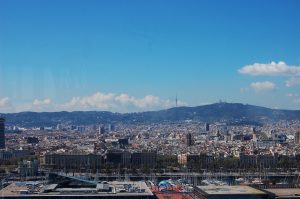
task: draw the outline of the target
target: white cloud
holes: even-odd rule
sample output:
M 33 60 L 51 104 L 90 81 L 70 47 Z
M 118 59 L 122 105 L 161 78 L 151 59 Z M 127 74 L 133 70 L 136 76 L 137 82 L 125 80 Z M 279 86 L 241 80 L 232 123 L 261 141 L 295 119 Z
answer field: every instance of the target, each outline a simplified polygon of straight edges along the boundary
M 13 109 L 12 104 L 9 98 L 7 97 L 3 97 L 5 98 L 0 98 L 0 112 L 4 113 L 9 112 Z
M 293 100 L 293 103 L 298 104 L 300 104 L 300 99 L 297 99 Z
M 113 102 L 115 95 L 116 94 L 110 93 L 106 93 L 108 94 L 98 92 L 90 96 L 78 97 L 74 97 L 68 102 L 62 105 L 62 108 L 68 110 L 89 110 L 93 108 L 96 109 L 100 109 L 107 110 L 112 109 L 114 108 L 114 104 Z
M 274 83 L 267 81 L 263 82 L 255 82 L 251 83 L 250 87 L 256 92 L 259 93 L 257 92 L 261 92 L 274 91 L 276 89 L 276 85 Z
M 242 93 L 246 93 L 248 90 L 248 88 L 240 88 L 240 92 Z
M 10 103 L 9 98 L 5 97 L 5 98 L 0 99 L 0 108 L 4 108 L 10 106 Z
M 298 85 L 300 85 L 300 78 L 292 77 L 286 81 L 286 86 L 288 87 L 292 87 Z
M 18 104 L 17 106 L 13 107 L 10 102 L 8 98 L 0 99 L 0 112 L 16 112 L 29 111 L 42 112 L 65 111 L 101 111 L 124 112 L 135 112 L 164 109 L 174 107 L 175 105 L 175 100 L 161 99 L 160 97 L 152 95 L 147 95 L 143 97 L 139 98 L 125 93 L 118 94 L 114 93 L 106 93 L 98 92 L 89 96 L 73 97 L 69 101 L 62 103 L 56 103 L 49 99 L 35 99 L 30 102 Z M 186 106 L 187 104 L 181 101 L 177 101 L 179 106 Z
M 120 103 L 123 105 L 132 105 L 139 108 L 145 108 L 150 107 L 148 108 L 159 106 L 165 106 L 169 102 L 165 100 L 161 100 L 159 97 L 151 95 L 148 95 L 140 99 L 138 99 L 132 96 L 130 96 L 127 94 L 121 94 L 117 96 L 115 96 L 115 101 Z
M 287 93 L 286 96 L 289 97 L 296 97 L 300 95 L 296 93 L 295 93 Z
M 123 105 L 132 105 L 135 107 L 143 109 L 152 108 L 160 108 L 158 107 L 164 108 L 168 108 L 175 104 L 169 100 L 163 100 L 156 96 L 150 95 L 148 95 L 144 97 L 139 99 L 135 97 L 131 96 L 130 96 L 127 94 L 121 94 L 117 96 L 116 95 L 115 100 Z
M 53 111 L 57 110 L 56 107 L 56 106 L 52 101 L 51 99 L 34 99 L 31 103 L 23 104 L 21 104 L 18 108 L 19 111 L 31 111 L 42 112 Z
M 175 105 L 175 102 L 168 100 L 161 99 L 157 96 L 147 95 L 141 98 L 137 98 L 129 95 L 125 93 L 120 94 L 110 93 L 104 93 L 98 92 L 92 95 L 80 97 L 74 97 L 68 102 L 61 105 L 61 110 L 100 110 L 120 112 L 144 111 L 149 110 L 156 110 L 160 109 L 169 108 Z M 178 105 L 182 106 L 187 104 L 180 101 L 179 100 Z
M 300 76 L 300 66 L 290 66 L 285 63 L 286 62 L 280 61 L 278 63 L 274 62 L 269 63 L 265 64 L 261 63 L 255 63 L 251 65 L 247 65 L 240 69 L 239 70 L 240 73 L 245 74 L 256 76 Z
M 44 105 L 48 105 L 52 103 L 51 99 L 46 99 L 42 100 L 36 99 L 33 101 L 33 105 L 38 106 Z

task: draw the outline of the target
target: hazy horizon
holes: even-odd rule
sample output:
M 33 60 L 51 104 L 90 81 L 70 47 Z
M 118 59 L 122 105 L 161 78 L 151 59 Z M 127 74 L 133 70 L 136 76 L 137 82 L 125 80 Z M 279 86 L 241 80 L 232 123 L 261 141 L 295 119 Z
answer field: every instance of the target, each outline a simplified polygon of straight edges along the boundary
M 3 114 L 14 114 L 30 112 L 37 113 L 46 113 L 65 112 L 70 112 L 68 113 L 75 112 L 107 112 L 124 114 L 137 113 L 149 112 L 156 111 L 161 111 L 176 108 L 192 108 L 196 107 L 207 106 L 221 103 L 230 104 L 240 104 L 244 105 L 255 106 L 270 109 L 276 110 L 293 111 L 300 111 L 300 109 L 283 109 L 275 107 L 259 106 L 254 104 L 242 103 L 236 102 L 232 102 L 218 101 L 220 102 L 215 102 L 211 103 L 198 105 L 192 106 L 184 105 L 175 107 L 177 106 L 174 105 L 173 107 L 169 107 L 164 109 L 146 110 L 142 111 L 136 111 L 120 112 L 105 110 L 92 110 L 94 109 L 86 110 L 70 110 L 48 111 L 30 111 L 12 112 L 0 112 L 0 117 L 2 113 Z

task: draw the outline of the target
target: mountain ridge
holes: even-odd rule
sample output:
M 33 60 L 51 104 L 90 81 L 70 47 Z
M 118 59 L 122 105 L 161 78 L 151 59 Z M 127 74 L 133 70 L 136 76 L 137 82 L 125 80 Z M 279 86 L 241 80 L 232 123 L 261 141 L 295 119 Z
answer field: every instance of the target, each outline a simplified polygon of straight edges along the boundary
M 237 103 L 226 103 L 222 102 L 213 104 L 191 107 L 175 107 L 167 109 L 155 111 L 124 113 L 120 113 L 105 111 L 74 111 L 70 112 L 66 111 L 54 112 L 26 112 L 14 113 L 0 114 L 5 117 L 8 125 L 15 125 L 27 127 L 40 126 L 54 126 L 61 123 L 76 125 L 87 125 L 119 122 L 130 123 L 137 123 L 170 122 L 174 122 L 188 120 L 208 122 L 215 122 L 220 121 L 230 123 L 245 123 L 262 124 L 268 122 L 283 120 L 300 120 L 300 110 L 294 110 L 274 109 L 253 105 Z

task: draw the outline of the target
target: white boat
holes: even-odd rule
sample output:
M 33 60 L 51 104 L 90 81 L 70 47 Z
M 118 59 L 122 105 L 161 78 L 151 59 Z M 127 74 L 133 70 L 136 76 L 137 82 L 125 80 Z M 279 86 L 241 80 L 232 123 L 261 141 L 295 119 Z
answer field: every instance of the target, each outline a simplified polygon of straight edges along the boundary
M 254 178 L 251 183 L 254 184 L 258 185 L 263 184 L 261 178 Z

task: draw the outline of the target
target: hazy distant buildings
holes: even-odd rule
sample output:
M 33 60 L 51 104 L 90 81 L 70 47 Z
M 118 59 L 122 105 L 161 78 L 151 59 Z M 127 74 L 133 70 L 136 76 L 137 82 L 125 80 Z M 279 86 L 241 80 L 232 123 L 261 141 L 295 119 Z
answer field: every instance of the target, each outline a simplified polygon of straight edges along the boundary
M 227 131 L 228 132 L 224 135 L 224 139 L 227 143 L 228 142 L 232 141 L 232 134 L 231 133 Z
M 84 126 L 78 126 L 77 129 L 77 131 L 81 133 L 85 132 L 85 130 L 86 130 Z
M 275 141 L 277 142 L 275 143 L 285 143 L 287 138 L 285 134 L 286 133 L 280 132 L 272 131 L 271 135 L 271 139 Z
M 115 131 L 115 125 L 113 124 L 104 124 L 100 125 L 98 129 L 98 133 L 101 135 L 110 133 L 114 131 Z
M 277 142 L 275 140 L 269 139 L 265 139 L 267 140 L 258 140 L 256 143 L 256 147 L 261 149 L 265 149 L 268 148 L 273 147 L 275 146 Z
M 120 138 L 118 141 L 120 146 L 128 146 L 129 144 L 129 139 L 127 138 Z
M 38 144 L 39 143 L 39 139 L 36 137 L 27 137 L 26 139 L 28 144 Z
M 0 149 L 4 149 L 5 147 L 5 120 L 4 118 L 0 118 Z
M 108 124 L 107 127 L 107 129 L 109 133 L 115 130 L 115 128 L 114 124 Z
M 57 129 L 59 131 L 63 130 L 63 126 L 61 124 L 57 124 L 56 130 Z

